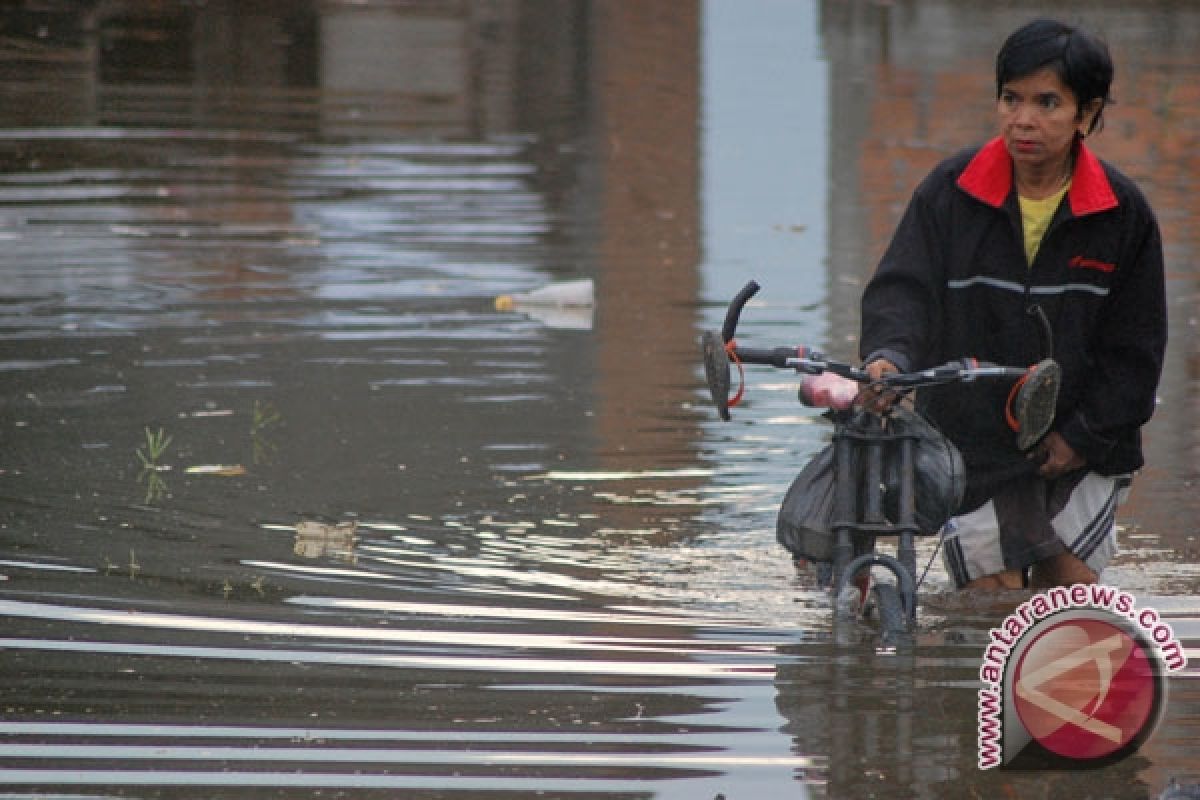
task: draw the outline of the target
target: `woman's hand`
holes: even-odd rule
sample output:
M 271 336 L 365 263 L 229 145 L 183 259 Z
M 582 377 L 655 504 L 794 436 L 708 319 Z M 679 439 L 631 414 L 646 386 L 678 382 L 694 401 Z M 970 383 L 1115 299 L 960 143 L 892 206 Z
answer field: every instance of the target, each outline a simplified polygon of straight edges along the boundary
M 1033 451 L 1032 457 L 1041 460 L 1041 464 L 1038 470 L 1039 475 L 1050 480 L 1083 468 L 1087 465 L 1085 459 L 1076 452 L 1058 432 L 1050 432 Z
M 885 374 L 899 372 L 898 368 L 888 360 L 880 358 L 867 364 L 864 369 L 871 378 L 872 382 L 862 388 L 855 400 L 855 405 L 861 405 L 865 410 L 878 414 L 884 413 L 895 403 L 899 396 L 898 392 L 884 388 L 879 382 Z

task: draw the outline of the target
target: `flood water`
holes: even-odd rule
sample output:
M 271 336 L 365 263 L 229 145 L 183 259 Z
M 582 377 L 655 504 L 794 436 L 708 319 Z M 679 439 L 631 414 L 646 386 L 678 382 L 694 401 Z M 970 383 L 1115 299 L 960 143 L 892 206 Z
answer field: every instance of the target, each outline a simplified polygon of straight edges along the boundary
M 916 643 L 896 652 L 865 627 L 836 635 L 826 599 L 774 543 L 775 508 L 798 467 L 828 439 L 824 421 L 797 403 L 792 375 L 751 371 L 748 402 L 723 424 L 707 404 L 695 340 L 748 278 L 765 285 L 739 335 L 760 344 L 806 343 L 852 358 L 858 293 L 914 185 L 934 161 L 990 133 L 991 55 L 1007 30 L 1044 8 L 956 2 L 760 2 L 238 3 L 12 3 L 0 12 L 0 765 L 0 797 L 547 797 L 644 798 L 847 797 L 1158 797 L 1172 779 L 1200 781 L 1200 671 L 1171 677 L 1165 721 L 1137 755 L 1104 769 L 1072 773 L 980 772 L 976 766 L 976 677 L 987 633 L 1015 601 L 954 595 L 937 559 L 925 582 Z M 1104 578 L 1164 612 L 1194 659 L 1200 658 L 1197 297 L 1200 10 L 1179 2 L 1054 6 L 1107 34 L 1118 64 L 1117 102 L 1095 147 L 1139 181 L 1161 216 L 1168 261 L 1172 340 L 1158 414 L 1146 432 L 1148 463 L 1121 515 L 1122 553 Z M 495 296 L 582 277 L 595 280 L 596 308 L 559 318 L 495 309 Z

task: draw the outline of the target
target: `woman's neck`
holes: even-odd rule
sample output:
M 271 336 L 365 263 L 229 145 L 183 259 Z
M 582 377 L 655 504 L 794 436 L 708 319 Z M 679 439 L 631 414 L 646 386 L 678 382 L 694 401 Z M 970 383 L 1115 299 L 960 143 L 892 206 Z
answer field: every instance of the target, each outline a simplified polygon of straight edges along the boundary
M 1039 200 L 1049 197 L 1060 191 L 1070 178 L 1073 170 L 1074 159 L 1070 155 L 1064 160 L 1054 164 L 1022 169 L 1014 168 L 1014 178 L 1019 195 L 1028 199 Z

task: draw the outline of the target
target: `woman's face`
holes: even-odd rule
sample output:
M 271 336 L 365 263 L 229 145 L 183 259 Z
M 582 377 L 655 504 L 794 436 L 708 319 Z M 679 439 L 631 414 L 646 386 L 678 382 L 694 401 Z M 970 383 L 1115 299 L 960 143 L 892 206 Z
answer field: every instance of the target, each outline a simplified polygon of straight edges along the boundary
M 1066 164 L 1076 133 L 1086 134 L 1099 107 L 1099 100 L 1089 104 L 1091 108 L 1080 109 L 1076 96 L 1052 69 L 1047 68 L 1003 84 L 997 103 L 1000 132 L 1017 169 L 1053 169 Z

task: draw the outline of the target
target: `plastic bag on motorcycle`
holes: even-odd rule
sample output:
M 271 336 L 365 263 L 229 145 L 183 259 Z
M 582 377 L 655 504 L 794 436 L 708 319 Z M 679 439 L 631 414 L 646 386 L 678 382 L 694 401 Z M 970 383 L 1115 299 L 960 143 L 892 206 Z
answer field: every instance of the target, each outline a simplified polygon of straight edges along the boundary
M 965 492 L 965 470 L 961 455 L 955 446 L 921 416 L 902 407 L 894 407 L 885 420 L 891 433 L 914 437 L 915 521 L 921 534 L 936 534 L 958 508 Z M 797 558 L 831 562 L 835 543 L 836 481 L 834 445 L 830 444 L 817 453 L 794 480 L 784 498 L 777 520 L 777 540 Z M 885 445 L 884 468 L 884 510 L 891 522 L 896 523 L 899 487 L 899 452 L 893 443 Z M 847 424 L 848 428 L 862 430 L 875 423 L 872 414 L 860 411 Z M 862 491 L 862 467 L 857 448 L 851 448 L 855 460 L 850 471 Z

